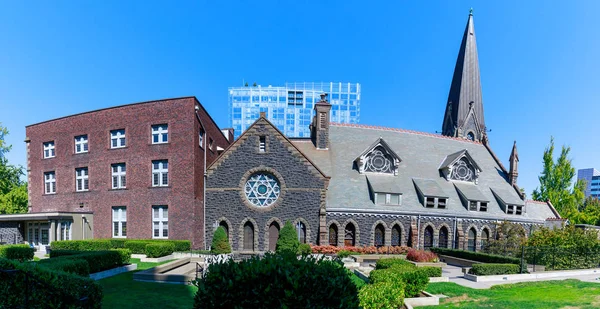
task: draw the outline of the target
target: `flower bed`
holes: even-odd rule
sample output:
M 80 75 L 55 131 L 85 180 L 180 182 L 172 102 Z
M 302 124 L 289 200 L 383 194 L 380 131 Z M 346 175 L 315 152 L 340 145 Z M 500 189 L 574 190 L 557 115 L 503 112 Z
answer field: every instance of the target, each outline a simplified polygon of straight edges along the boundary
M 429 263 L 438 262 L 439 260 L 438 256 L 434 253 L 430 251 L 429 251 L 410 249 L 407 254 L 406 259 L 414 262 L 425 263 Z
M 409 252 L 409 247 L 399 246 L 384 246 L 380 247 L 370 246 L 363 247 L 357 246 L 339 247 L 328 245 L 319 246 L 317 245 L 311 245 L 312 253 L 329 254 L 336 254 L 340 251 L 347 251 L 356 254 L 405 254 Z

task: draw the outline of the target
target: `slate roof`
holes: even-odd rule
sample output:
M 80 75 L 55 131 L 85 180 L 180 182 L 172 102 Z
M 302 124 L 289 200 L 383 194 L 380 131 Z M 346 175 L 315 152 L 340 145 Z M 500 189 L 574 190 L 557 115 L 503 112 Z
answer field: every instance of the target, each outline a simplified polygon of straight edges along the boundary
M 403 190 L 407 190 L 400 187 L 399 184 L 394 180 L 395 176 L 391 175 L 381 175 L 366 173 L 367 180 L 373 191 L 373 192 L 388 193 L 403 193 Z
M 505 173 L 483 144 L 450 137 L 404 130 L 356 125 L 348 125 L 332 123 L 329 128 L 330 149 L 317 151 L 309 139 L 293 139 L 293 143 L 331 179 L 327 191 L 327 210 L 331 212 L 414 214 L 502 220 L 543 222 L 548 218 L 556 218 L 549 205 L 542 203 L 526 203 L 526 209 L 523 215 L 507 215 L 501 208 L 490 188 L 496 189 L 508 200 L 521 200 L 513 187 L 508 183 Z M 401 159 L 397 176 L 386 175 L 360 174 L 353 163 L 356 158 L 379 138 L 383 139 Z M 472 185 L 462 182 L 447 181 L 438 169 L 447 156 L 465 149 L 481 169 L 477 185 Z M 396 206 L 374 204 L 370 197 L 368 181 L 382 185 L 382 177 L 386 177 L 385 186 L 393 186 L 402 192 L 402 205 Z M 476 188 L 484 199 L 489 202 L 487 212 L 470 211 L 464 206 L 454 183 L 460 187 L 471 186 Z M 416 185 L 432 192 L 445 195 L 449 198 L 445 209 L 433 209 L 423 207 L 419 200 Z

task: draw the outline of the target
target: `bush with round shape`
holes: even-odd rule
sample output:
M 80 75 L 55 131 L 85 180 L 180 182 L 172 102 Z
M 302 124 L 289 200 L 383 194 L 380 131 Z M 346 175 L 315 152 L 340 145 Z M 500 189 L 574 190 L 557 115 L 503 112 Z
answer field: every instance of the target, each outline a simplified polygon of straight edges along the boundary
M 194 308 L 212 309 L 217 308 L 358 308 L 357 288 L 352 282 L 345 268 L 340 263 L 316 258 L 312 256 L 297 257 L 295 252 L 287 252 L 279 254 L 267 253 L 263 258 L 255 257 L 239 262 L 231 261 L 212 263 L 208 268 L 205 276 L 192 282 L 198 288 L 194 302 Z
M 298 255 L 307 256 L 305 255 L 310 255 L 312 252 L 312 250 L 309 244 L 301 244 L 298 246 L 297 253 Z
M 396 309 L 401 307 L 404 302 L 404 283 L 380 282 L 381 283 L 370 284 L 363 287 L 359 292 L 360 307 L 364 309 Z
M 157 258 L 169 255 L 173 253 L 174 251 L 174 245 L 171 243 L 150 243 L 145 246 L 145 253 L 148 258 Z
M 279 234 L 279 237 L 276 246 L 276 252 L 279 253 L 286 251 L 296 253 L 299 245 L 298 236 L 291 222 L 287 221 L 284 225 Z
M 226 254 L 231 253 L 231 249 L 225 229 L 221 226 L 219 226 L 215 231 L 213 235 L 211 247 L 211 253 L 216 254 Z
M 408 251 L 406 258 L 407 260 L 415 262 L 424 263 L 438 262 L 439 261 L 438 256 L 434 253 L 430 251 L 412 249 Z

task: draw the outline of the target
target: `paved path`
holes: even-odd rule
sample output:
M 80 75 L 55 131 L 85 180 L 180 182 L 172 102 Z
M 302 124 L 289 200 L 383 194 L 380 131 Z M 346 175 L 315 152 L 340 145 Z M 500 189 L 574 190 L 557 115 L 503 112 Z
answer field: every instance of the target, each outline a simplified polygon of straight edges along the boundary
M 577 279 L 583 281 L 589 282 L 600 283 L 600 277 L 596 275 L 568 276 L 556 278 L 533 279 L 510 281 L 476 282 L 464 279 L 461 267 L 448 265 L 443 268 L 442 275 L 449 277 L 449 281 L 464 286 L 471 288 L 480 289 L 485 289 L 489 288 L 494 285 L 504 284 L 508 284 L 520 282 L 526 282 L 543 281 L 554 280 Z

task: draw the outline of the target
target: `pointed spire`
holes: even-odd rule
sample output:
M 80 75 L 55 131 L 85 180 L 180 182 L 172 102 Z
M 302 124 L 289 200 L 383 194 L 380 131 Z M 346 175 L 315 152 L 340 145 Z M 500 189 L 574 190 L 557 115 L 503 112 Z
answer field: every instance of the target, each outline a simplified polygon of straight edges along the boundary
M 518 165 L 519 159 L 517 150 L 516 141 L 514 141 L 514 142 L 511 154 L 509 159 L 510 163 L 509 177 L 509 181 L 511 185 L 515 185 L 517 183 L 518 171 Z
M 480 76 L 476 40 L 473 19 L 473 11 L 471 9 L 463 36 L 452 80 L 447 102 L 445 115 L 443 122 L 442 134 L 448 136 L 461 137 L 478 141 L 484 140 L 485 131 L 485 127 Z

